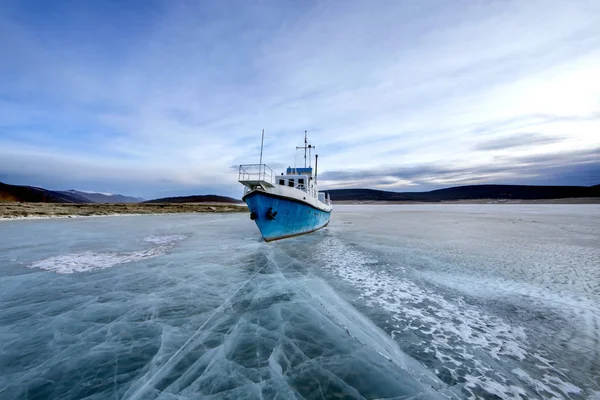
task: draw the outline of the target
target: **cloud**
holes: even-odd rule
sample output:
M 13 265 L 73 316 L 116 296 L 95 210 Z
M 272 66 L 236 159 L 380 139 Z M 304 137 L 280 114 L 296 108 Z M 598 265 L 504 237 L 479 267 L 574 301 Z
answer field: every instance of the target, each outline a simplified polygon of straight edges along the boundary
M 347 188 L 351 187 L 401 189 L 415 190 L 430 189 L 455 185 L 494 183 L 514 183 L 568 185 L 577 185 L 590 186 L 600 182 L 600 146 L 599 148 L 562 153 L 526 156 L 497 156 L 492 163 L 463 167 L 445 163 L 375 169 L 336 171 L 328 171 L 320 175 L 321 180 L 329 188 Z
M 600 7 L 597 2 L 487 2 L 481 3 L 383 2 L 376 7 L 361 1 L 293 3 L 268 0 L 257 3 L 237 2 L 235 14 L 222 2 L 176 2 L 98 6 L 91 3 L 59 5 L 53 14 L 18 1 L 6 1 L 0 21 L 0 143 L 1 175 L 23 185 L 43 176 L 54 185 L 72 186 L 71 181 L 107 186 L 103 191 L 116 192 L 109 182 L 144 182 L 144 196 L 168 187 L 185 195 L 199 187 L 221 185 L 234 194 L 238 188 L 237 175 L 229 166 L 258 160 L 261 128 L 266 128 L 264 160 L 278 168 L 295 163 L 294 147 L 302 142 L 304 129 L 317 147 L 321 172 L 334 177 L 336 171 L 375 171 L 369 182 L 358 179 L 356 183 L 396 189 L 428 185 L 521 178 L 496 170 L 484 174 L 485 166 L 495 167 L 499 157 L 565 154 L 600 146 L 600 88 L 596 68 L 600 60 Z M 352 178 L 322 180 L 332 185 L 351 184 Z M 444 164 L 465 173 L 448 175 Z M 376 172 L 405 170 L 405 176 Z M 35 160 L 45 160 L 41 168 Z
M 528 147 L 560 142 L 565 139 L 563 138 L 549 137 L 541 135 L 537 133 L 529 133 L 525 132 L 517 135 L 511 135 L 511 136 L 494 139 L 484 142 L 479 143 L 475 148 L 477 150 L 501 150 L 518 147 Z

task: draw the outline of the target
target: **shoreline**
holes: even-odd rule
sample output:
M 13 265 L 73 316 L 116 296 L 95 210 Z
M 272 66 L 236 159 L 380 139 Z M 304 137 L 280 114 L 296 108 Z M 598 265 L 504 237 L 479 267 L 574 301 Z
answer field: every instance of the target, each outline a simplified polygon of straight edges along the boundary
M 126 216 L 178 214 L 232 213 L 248 212 L 247 206 L 243 204 L 209 203 L 129 203 L 107 204 L 98 203 L 86 204 L 62 203 L 36 203 L 0 202 L 0 221 L 71 218 L 115 216 Z M 559 199 L 521 200 L 495 199 L 460 200 L 433 202 L 398 201 L 388 201 L 366 200 L 362 201 L 350 200 L 333 202 L 334 206 L 339 205 L 444 205 L 478 204 L 489 205 L 547 204 L 552 205 L 565 204 L 570 205 L 593 204 L 600 204 L 600 198 L 566 198 Z
M 232 213 L 247 212 L 247 206 L 243 204 L 203 203 L 135 203 L 101 204 L 97 203 L 87 204 L 59 203 L 18 203 L 0 203 L 0 220 L 25 220 L 34 219 L 69 218 L 132 215 L 143 215 L 213 213 Z

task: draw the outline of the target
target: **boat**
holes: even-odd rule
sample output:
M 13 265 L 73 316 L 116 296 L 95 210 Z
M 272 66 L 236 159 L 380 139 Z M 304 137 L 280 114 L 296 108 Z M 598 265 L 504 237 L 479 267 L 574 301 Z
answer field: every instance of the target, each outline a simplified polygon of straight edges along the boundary
M 304 168 L 288 167 L 284 173 L 277 175 L 267 165 L 262 163 L 262 151 L 264 140 L 264 129 L 261 144 L 260 164 L 244 164 L 239 166 L 238 180 L 244 187 L 244 194 L 242 199 L 247 205 L 250 212 L 250 219 L 255 222 L 264 240 L 268 242 L 314 232 L 328 225 L 332 210 L 332 203 L 328 193 L 318 191 L 317 180 L 318 176 L 317 172 L 318 155 L 315 154 L 314 176 L 312 165 L 312 152 L 316 148 L 312 145 L 308 144 L 307 135 L 305 130 L 304 145 L 295 149 L 304 149 Z

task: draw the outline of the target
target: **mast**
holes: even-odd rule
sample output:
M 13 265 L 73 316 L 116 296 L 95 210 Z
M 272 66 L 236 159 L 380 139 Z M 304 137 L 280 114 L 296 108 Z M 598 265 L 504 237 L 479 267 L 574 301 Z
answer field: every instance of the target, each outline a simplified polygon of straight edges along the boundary
M 264 128 L 262 129 L 261 148 L 260 152 L 259 169 L 259 179 L 261 179 L 261 172 L 263 172 L 266 177 L 266 172 L 267 171 L 263 170 L 262 161 L 263 148 L 264 140 Z
M 262 163 L 263 146 L 264 140 L 264 129 L 262 129 L 261 147 L 260 154 L 260 158 L 259 165 L 263 164 Z

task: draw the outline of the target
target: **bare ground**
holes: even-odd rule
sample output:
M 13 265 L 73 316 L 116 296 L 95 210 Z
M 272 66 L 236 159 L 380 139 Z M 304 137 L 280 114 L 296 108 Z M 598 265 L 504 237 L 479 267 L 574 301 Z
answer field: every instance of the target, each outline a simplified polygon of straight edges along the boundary
M 0 204 L 0 219 L 20 217 L 20 218 L 53 217 L 84 216 L 116 215 L 121 214 L 146 214 L 181 213 L 209 213 L 218 212 L 222 213 L 239 212 L 247 212 L 247 207 L 243 204 L 239 205 L 216 203 L 141 203 L 119 204 L 82 204 L 40 203 L 28 203 L 6 202 Z

